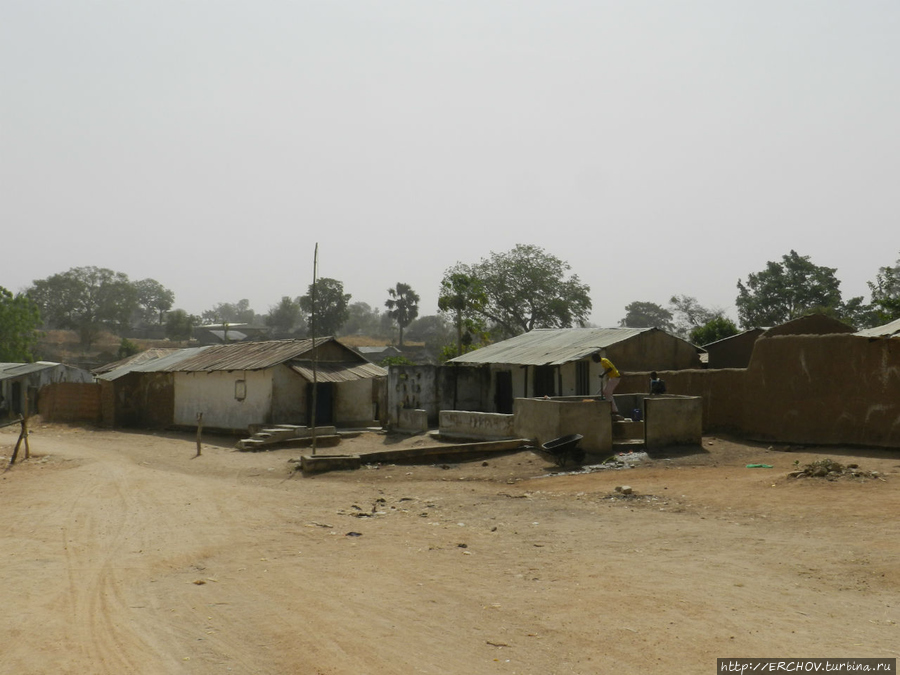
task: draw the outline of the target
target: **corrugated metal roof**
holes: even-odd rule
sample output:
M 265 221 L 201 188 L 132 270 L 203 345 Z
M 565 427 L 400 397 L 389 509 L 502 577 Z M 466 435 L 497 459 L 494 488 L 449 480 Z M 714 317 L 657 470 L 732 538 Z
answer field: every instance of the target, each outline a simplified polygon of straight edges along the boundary
M 369 363 L 350 363 L 318 362 L 316 366 L 316 380 L 320 382 L 343 382 L 387 376 L 387 371 L 379 366 Z M 310 382 L 314 379 L 312 362 L 294 362 L 290 364 L 291 368 Z
M 884 325 L 859 331 L 854 334 L 866 337 L 900 337 L 900 319 L 896 320 Z
M 107 372 L 95 373 L 98 380 L 113 381 L 132 372 L 160 372 L 167 371 L 171 366 L 194 356 L 206 349 L 210 349 L 210 346 L 197 347 L 169 350 L 162 349 L 146 351 L 161 352 L 154 357 L 136 361 L 128 361 L 116 368 Z
M 261 370 L 284 363 L 311 351 L 313 346 L 313 339 L 301 339 L 297 340 L 280 340 L 208 346 L 202 353 L 161 370 L 177 372 L 201 372 L 251 370 Z M 316 338 L 316 346 L 318 347 L 329 341 L 334 341 L 331 337 Z M 342 346 L 349 354 L 354 352 Z
M 61 364 L 53 362 L 40 361 L 33 363 L 0 363 L 0 380 L 10 379 L 21 376 L 55 367 Z
M 587 357 L 614 344 L 631 338 L 644 332 L 658 329 L 652 328 L 572 328 L 570 329 L 536 329 L 529 332 L 451 359 L 448 363 L 466 365 L 499 364 L 522 365 L 559 365 Z
M 130 365 L 136 365 L 151 361 L 175 352 L 180 351 L 180 348 L 155 348 L 142 351 L 118 361 L 112 362 L 91 370 L 93 374 L 98 375 L 112 371 Z

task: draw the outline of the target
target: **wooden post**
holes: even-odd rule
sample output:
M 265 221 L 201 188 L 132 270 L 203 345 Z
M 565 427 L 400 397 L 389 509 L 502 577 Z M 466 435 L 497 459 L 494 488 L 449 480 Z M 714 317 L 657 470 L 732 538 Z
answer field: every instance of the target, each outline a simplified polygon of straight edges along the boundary
M 19 449 L 26 432 L 26 427 L 24 418 L 20 414 L 18 422 L 22 427 L 12 455 L 9 464 L 7 468 L 11 468 L 16 461 Z
M 25 459 L 30 459 L 30 450 L 28 438 L 27 420 L 29 415 L 29 404 L 30 406 L 27 387 L 26 387 L 24 395 L 24 415 L 22 418 L 22 429 L 21 434 L 24 439 L 25 445 Z
M 198 411 L 197 416 L 197 431 L 196 442 L 197 448 L 195 457 L 201 456 L 202 429 L 202 423 L 203 413 Z
M 29 459 L 30 457 L 29 433 L 27 425 L 27 417 L 23 417 L 21 424 L 22 424 L 21 437 L 24 438 L 25 452 L 25 459 Z

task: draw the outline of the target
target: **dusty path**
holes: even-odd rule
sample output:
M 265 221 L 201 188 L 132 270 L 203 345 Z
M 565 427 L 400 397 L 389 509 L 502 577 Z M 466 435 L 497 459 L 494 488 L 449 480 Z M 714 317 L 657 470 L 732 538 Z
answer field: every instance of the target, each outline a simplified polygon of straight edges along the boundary
M 828 452 L 774 452 L 708 438 L 701 454 L 657 459 L 632 471 L 547 477 L 548 461 L 530 452 L 446 467 L 389 466 L 304 479 L 291 473 L 293 452 L 240 453 L 209 443 L 195 460 L 193 439 L 44 426 L 32 436 L 33 458 L 0 476 L 0 579 L 2 586 L 0 673 L 157 674 L 180 673 L 334 674 L 429 673 L 713 673 L 717 656 L 900 657 L 900 452 L 854 452 L 863 468 L 885 472 L 885 481 L 788 481 L 794 461 L 807 462 Z M 382 436 L 348 441 L 346 450 L 386 442 Z M 15 433 L 0 433 L 0 455 L 9 456 Z M 633 485 L 636 498 L 616 497 L 615 485 Z M 757 461 L 776 465 L 773 470 L 744 468 Z

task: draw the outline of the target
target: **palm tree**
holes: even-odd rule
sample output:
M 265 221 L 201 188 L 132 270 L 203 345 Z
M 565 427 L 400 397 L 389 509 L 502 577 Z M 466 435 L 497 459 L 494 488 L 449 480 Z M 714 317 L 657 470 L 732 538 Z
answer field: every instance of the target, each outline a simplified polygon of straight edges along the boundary
M 419 295 L 407 284 L 398 282 L 395 287 L 388 289 L 389 298 L 385 303 L 390 317 L 397 322 L 399 329 L 399 347 L 403 348 L 403 331 L 418 315 L 418 309 Z

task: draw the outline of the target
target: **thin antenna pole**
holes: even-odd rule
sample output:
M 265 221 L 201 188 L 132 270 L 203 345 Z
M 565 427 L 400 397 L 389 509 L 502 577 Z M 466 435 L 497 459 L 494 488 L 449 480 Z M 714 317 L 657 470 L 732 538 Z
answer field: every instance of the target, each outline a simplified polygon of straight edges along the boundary
M 316 341 L 316 297 L 317 275 L 317 259 L 318 243 L 316 243 L 314 251 L 313 272 L 313 280 L 311 298 L 311 304 L 312 308 L 311 317 L 311 328 L 313 359 L 313 383 L 311 409 L 312 445 L 312 455 L 316 454 L 317 447 L 316 424 L 317 398 L 317 364 Z

